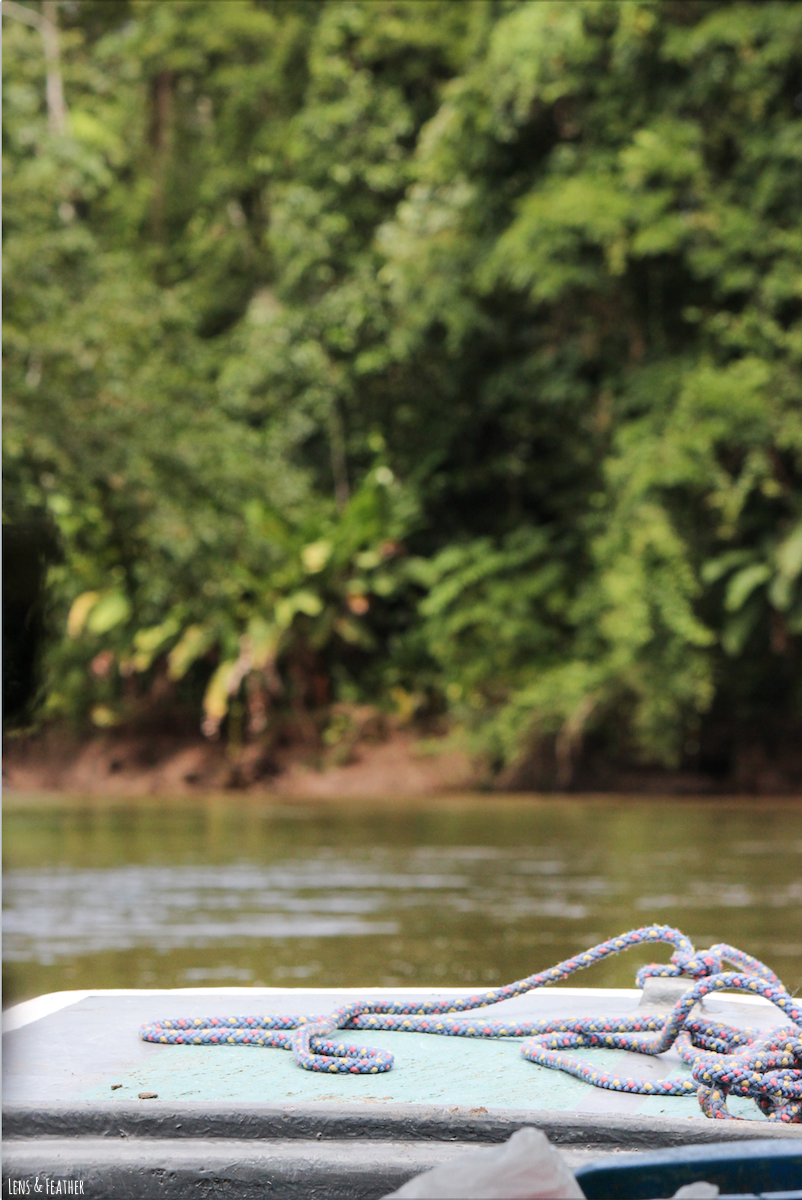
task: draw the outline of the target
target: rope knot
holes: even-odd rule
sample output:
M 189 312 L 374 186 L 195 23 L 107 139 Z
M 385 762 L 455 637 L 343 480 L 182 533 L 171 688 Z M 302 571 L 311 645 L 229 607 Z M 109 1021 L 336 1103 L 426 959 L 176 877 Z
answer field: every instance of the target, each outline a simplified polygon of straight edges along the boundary
M 671 960 L 679 969 L 680 973 L 695 979 L 699 979 L 718 974 L 722 971 L 722 958 L 710 950 L 692 954 L 688 954 L 681 951 L 676 951 L 671 955 Z
M 668 964 L 653 963 L 639 969 L 636 976 L 637 987 L 643 988 L 645 979 L 655 977 L 675 977 L 685 976 L 697 980 L 721 973 L 722 967 L 722 957 L 712 950 L 695 953 L 679 949 L 674 951 Z

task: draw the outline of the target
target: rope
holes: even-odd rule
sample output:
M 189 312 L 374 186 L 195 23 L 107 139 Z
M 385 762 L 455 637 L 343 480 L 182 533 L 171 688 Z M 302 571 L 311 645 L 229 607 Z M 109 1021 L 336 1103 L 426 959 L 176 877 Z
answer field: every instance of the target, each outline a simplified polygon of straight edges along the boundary
M 292 1051 L 298 1064 L 308 1070 L 330 1073 L 378 1073 L 392 1069 L 393 1055 L 386 1051 L 336 1040 L 338 1030 L 385 1030 L 487 1038 L 523 1037 L 522 1055 L 538 1065 L 565 1071 L 599 1088 L 645 1095 L 696 1095 L 706 1116 L 732 1120 L 726 1104 L 728 1094 L 752 1097 L 769 1120 L 802 1124 L 802 1010 L 770 969 L 754 957 L 722 942 L 697 955 L 689 939 L 671 926 L 651 925 L 625 933 L 525 979 L 464 998 L 421 1002 L 370 1001 L 347 1004 L 324 1016 L 285 1015 L 178 1018 L 143 1025 L 139 1036 L 150 1042 L 174 1044 L 226 1044 L 280 1047 Z M 664 1020 L 648 1015 L 608 1019 L 590 1018 L 544 1021 L 453 1019 L 453 1014 L 473 1012 L 568 977 L 591 964 L 638 945 L 654 941 L 674 945 L 670 963 L 645 966 L 636 973 L 639 988 L 648 977 L 685 977 L 695 981 Z M 764 997 L 780 1009 L 791 1024 L 767 1032 L 737 1028 L 692 1016 L 693 1007 L 709 993 L 726 989 Z M 617 1049 L 657 1056 L 673 1046 L 691 1069 L 691 1078 L 670 1078 L 654 1082 L 624 1077 L 566 1053 L 577 1048 Z M 724 961 L 737 970 L 723 971 Z

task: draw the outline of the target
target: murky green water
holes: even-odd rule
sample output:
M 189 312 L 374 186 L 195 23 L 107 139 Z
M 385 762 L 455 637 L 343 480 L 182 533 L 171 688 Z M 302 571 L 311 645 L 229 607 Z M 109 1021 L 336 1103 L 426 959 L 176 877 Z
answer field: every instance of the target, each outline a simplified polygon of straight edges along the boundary
M 733 943 L 769 962 L 793 992 L 802 985 L 802 803 L 773 800 L 443 798 L 411 803 L 273 804 L 255 798 L 122 802 L 22 796 L 7 802 L 4 817 L 4 1004 L 57 989 L 234 985 L 329 986 L 490 983 L 517 979 L 615 933 L 649 922 L 677 924 L 701 947 L 718 940 Z M 637 965 L 668 952 L 660 949 L 609 960 L 575 978 L 585 986 L 631 986 Z

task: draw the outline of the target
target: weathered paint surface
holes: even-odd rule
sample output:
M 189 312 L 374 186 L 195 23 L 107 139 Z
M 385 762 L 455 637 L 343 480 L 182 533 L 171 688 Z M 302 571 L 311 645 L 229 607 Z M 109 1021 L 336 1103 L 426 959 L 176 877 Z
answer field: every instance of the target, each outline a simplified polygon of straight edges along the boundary
M 315 1101 L 375 1104 L 408 1103 L 639 1115 L 704 1119 L 694 1098 L 627 1095 L 594 1088 L 567 1075 L 530 1064 L 520 1056 L 519 1039 L 492 1041 L 415 1034 L 359 1031 L 352 1038 L 393 1051 L 396 1065 L 390 1072 L 374 1076 L 327 1076 L 301 1070 L 287 1051 L 254 1047 L 160 1046 L 141 1042 L 136 1033 L 141 1022 L 161 1017 L 277 1011 L 319 1013 L 344 1002 L 343 994 L 322 994 L 300 989 L 293 992 L 213 993 L 146 993 L 88 997 L 5 1036 L 4 1089 L 6 1103 L 132 1103 L 140 1092 L 157 1092 L 159 1103 L 219 1102 L 222 1108 L 257 1102 L 308 1104 Z M 565 1015 L 599 1015 L 632 1012 L 637 1006 L 639 993 L 550 989 L 498 1005 L 491 1015 L 525 1014 L 538 1018 Z M 588 1056 L 621 1074 L 651 1079 L 690 1074 L 673 1052 L 654 1059 L 639 1055 L 598 1051 Z M 738 1024 L 781 1024 L 780 1014 L 768 1005 L 748 1009 L 720 997 L 710 1004 L 711 1014 Z M 732 1114 L 758 1120 L 759 1113 L 751 1101 L 732 1100 Z
M 420 1034 L 383 1033 L 371 1037 L 372 1044 L 393 1051 L 397 1062 L 391 1073 L 378 1076 L 328 1077 L 301 1070 L 287 1052 L 239 1047 L 163 1047 L 155 1060 L 117 1080 L 125 1086 L 115 1090 L 115 1098 L 129 1100 L 143 1090 L 155 1091 L 165 1101 L 211 1100 L 226 1103 L 267 1101 L 284 1102 L 336 1101 L 436 1103 L 493 1108 L 513 1105 L 520 1108 L 598 1112 L 628 1112 L 640 1115 L 703 1118 L 694 1098 L 634 1096 L 594 1089 L 568 1075 L 530 1064 L 520 1054 L 517 1041 L 488 1042 L 428 1037 Z M 650 1061 L 634 1055 L 597 1052 L 592 1058 L 614 1071 L 648 1078 L 690 1074 L 680 1061 Z M 755 1120 L 759 1115 L 752 1101 L 733 1101 L 732 1112 Z M 108 1100 L 108 1086 L 89 1089 L 77 1098 L 84 1100 Z

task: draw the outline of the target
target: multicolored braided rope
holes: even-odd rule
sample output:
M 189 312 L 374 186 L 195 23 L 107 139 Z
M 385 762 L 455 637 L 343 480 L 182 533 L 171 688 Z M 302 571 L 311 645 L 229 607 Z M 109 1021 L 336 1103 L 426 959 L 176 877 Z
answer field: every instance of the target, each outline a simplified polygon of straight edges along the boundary
M 546 970 L 516 982 L 467 997 L 423 1002 L 370 1001 L 347 1004 L 325 1016 L 284 1015 L 177 1018 L 144 1025 L 139 1034 L 146 1041 L 175 1044 L 228 1044 L 278 1047 L 292 1051 L 300 1067 L 328 1073 L 377 1073 L 392 1069 L 393 1055 L 386 1051 L 336 1040 L 339 1030 L 373 1029 L 485 1038 L 525 1038 L 521 1051 L 528 1061 L 567 1072 L 600 1088 L 646 1095 L 697 1095 L 702 1111 L 711 1118 L 733 1119 L 725 1106 L 728 1094 L 751 1097 L 770 1120 L 802 1124 L 802 1010 L 771 970 L 758 960 L 726 943 L 697 954 L 688 938 L 672 927 L 652 924 L 613 938 Z M 562 979 L 613 954 L 653 941 L 674 945 L 670 963 L 645 966 L 636 974 L 639 988 L 648 977 L 685 977 L 695 981 L 664 1020 L 648 1015 L 613 1018 L 575 1018 L 540 1021 L 453 1019 L 455 1014 L 482 1009 Z M 767 1032 L 741 1030 L 691 1015 L 695 1005 L 712 991 L 741 991 L 767 999 L 780 1009 L 790 1024 Z M 626 1050 L 658 1056 L 673 1046 L 691 1069 L 691 1077 L 651 1081 L 626 1078 L 566 1052 L 578 1048 Z M 725 962 L 737 969 L 723 971 Z

